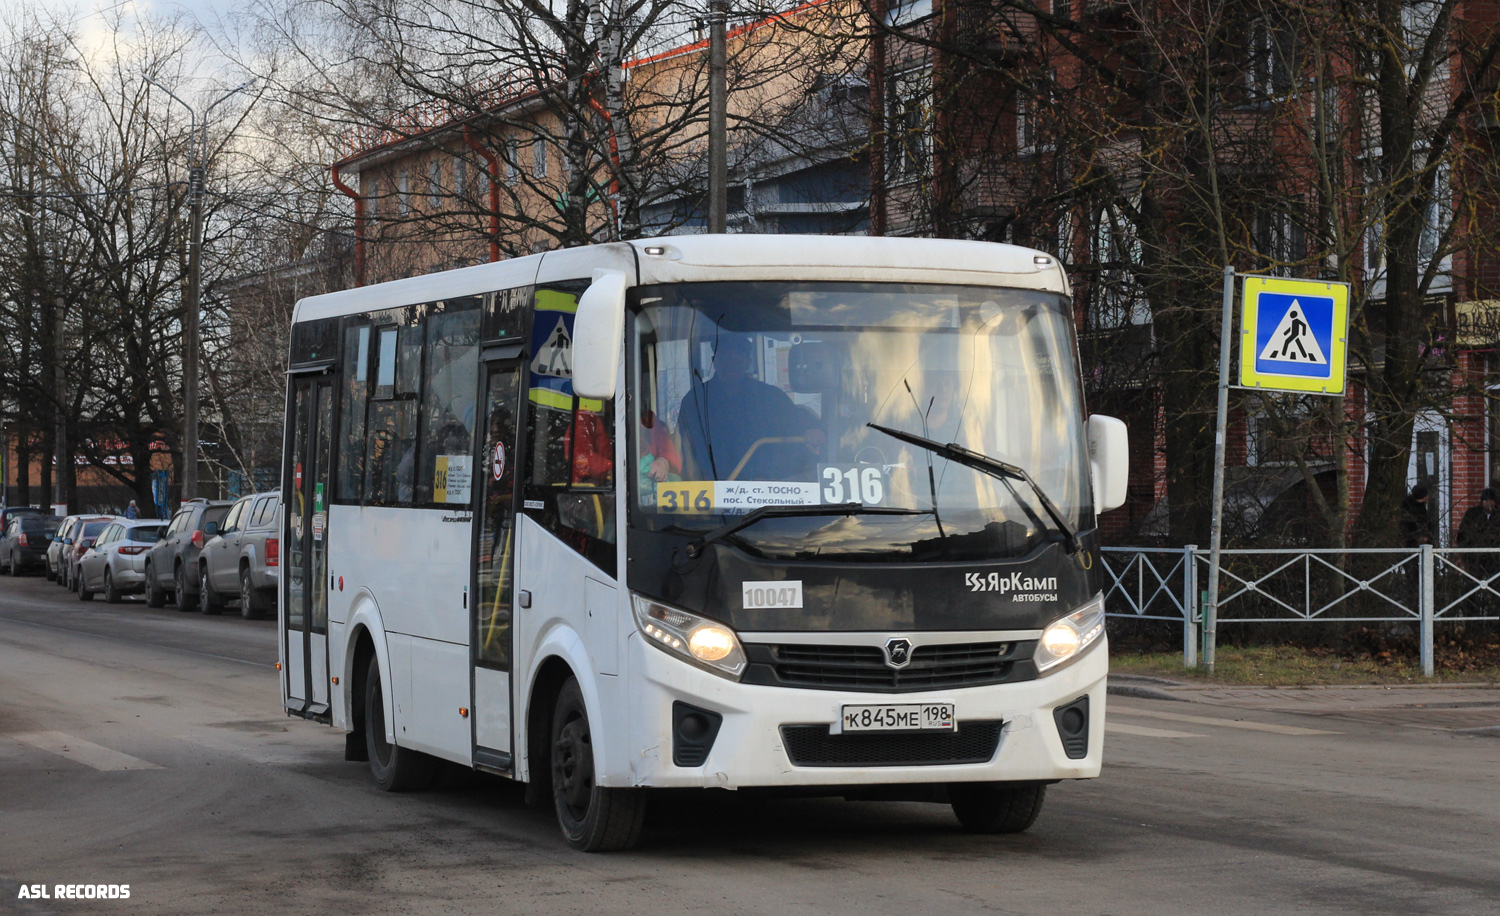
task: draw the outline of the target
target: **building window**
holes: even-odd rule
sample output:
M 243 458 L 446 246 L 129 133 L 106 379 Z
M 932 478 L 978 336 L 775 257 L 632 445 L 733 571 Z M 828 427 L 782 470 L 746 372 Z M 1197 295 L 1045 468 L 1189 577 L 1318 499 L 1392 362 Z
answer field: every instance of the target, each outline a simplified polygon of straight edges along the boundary
M 1017 151 L 1022 154 L 1030 154 L 1047 151 L 1044 139 L 1045 125 L 1042 120 L 1055 103 L 1055 73 L 1049 73 L 1046 79 L 1030 84 L 1024 84 L 1018 88 L 1015 97 Z
M 1093 283 L 1086 320 L 1090 330 L 1120 329 L 1130 325 L 1151 324 L 1150 310 L 1134 280 L 1133 266 L 1140 262 L 1141 246 L 1133 227 L 1116 208 L 1106 207 L 1095 212 L 1090 239 L 1091 254 L 1094 268 Z
M 1296 74 L 1296 33 L 1284 23 L 1278 23 L 1267 16 L 1252 22 L 1249 30 L 1246 84 L 1251 102 L 1266 102 L 1286 94 L 1292 90 Z
M 410 200 L 410 173 L 404 170 L 399 173 L 397 201 L 399 215 L 403 217 L 409 215 L 411 207 Z
M 490 197 L 492 178 L 487 165 L 481 163 L 475 170 L 474 190 L 476 199 L 482 208 L 488 209 L 490 205 Z
M 547 176 L 547 144 L 544 137 L 536 137 L 532 143 L 532 173 L 534 178 L 542 179 Z
M 435 158 L 430 162 L 428 187 L 430 208 L 435 211 L 441 208 L 443 202 L 442 171 L 442 159 Z
M 379 201 L 379 185 L 376 179 L 370 177 L 365 183 L 368 217 L 373 220 L 378 217 Z
M 460 156 L 454 156 L 452 160 L 453 180 L 453 194 L 460 199 L 467 193 L 467 168 L 464 159 Z
M 895 0 L 888 4 L 885 18 L 887 26 L 894 27 L 906 26 L 931 16 L 934 10 L 933 5 L 933 0 Z
M 1252 240 L 1260 267 L 1278 276 L 1293 276 L 1298 274 L 1297 266 L 1307 259 L 1306 231 L 1298 220 L 1290 213 L 1282 211 L 1257 214 L 1253 224 Z
M 891 79 L 887 95 L 889 108 L 887 121 L 888 139 L 887 165 L 892 178 L 914 178 L 924 174 L 930 161 L 931 135 L 928 122 L 931 94 L 931 73 L 924 69 L 914 69 L 895 74 Z
M 1320 460 L 1325 456 L 1310 453 L 1309 424 L 1313 406 L 1311 398 L 1295 395 L 1288 395 L 1274 399 L 1252 400 L 1246 405 L 1246 466 L 1279 466 L 1295 464 L 1299 456 L 1315 461 Z
M 506 179 L 506 183 L 511 186 L 515 186 L 519 179 L 519 151 L 520 143 L 518 139 L 512 138 L 506 142 L 504 149 L 504 155 Z

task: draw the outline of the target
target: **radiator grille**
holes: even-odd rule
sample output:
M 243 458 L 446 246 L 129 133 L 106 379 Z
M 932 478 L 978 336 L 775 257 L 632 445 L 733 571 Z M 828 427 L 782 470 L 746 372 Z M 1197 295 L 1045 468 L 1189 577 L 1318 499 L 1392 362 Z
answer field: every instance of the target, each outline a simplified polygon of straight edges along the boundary
M 1035 677 L 1030 659 L 1033 642 L 1017 643 L 997 642 L 924 645 L 913 648 L 910 664 L 898 669 L 887 666 L 883 650 L 877 646 L 782 644 L 746 645 L 751 667 L 745 680 L 750 683 L 773 684 L 809 688 L 880 692 L 899 692 L 980 686 Z
M 783 725 L 781 730 L 784 746 L 793 765 L 802 767 L 837 766 L 901 766 L 987 763 L 995 756 L 1003 724 L 997 720 L 961 722 L 953 732 L 877 733 L 830 734 L 827 725 Z

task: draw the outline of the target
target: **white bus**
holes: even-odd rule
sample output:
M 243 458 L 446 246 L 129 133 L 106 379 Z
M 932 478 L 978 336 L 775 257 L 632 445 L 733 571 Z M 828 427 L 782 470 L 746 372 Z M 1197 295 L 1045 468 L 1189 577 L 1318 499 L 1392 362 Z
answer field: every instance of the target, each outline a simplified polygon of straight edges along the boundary
M 281 681 L 286 711 L 347 731 L 346 759 L 366 760 L 382 789 L 418 789 L 442 759 L 524 782 L 553 803 L 567 842 L 583 850 L 622 849 L 637 840 L 650 787 L 781 788 L 807 793 L 947 802 L 969 830 L 1013 833 L 1033 823 L 1047 784 L 1100 773 L 1107 664 L 1096 514 L 1124 502 L 1124 424 L 1084 413 L 1068 279 L 1053 258 L 1031 249 L 975 242 L 792 236 L 694 236 L 568 249 L 309 298 L 297 303 L 291 337 L 284 471 L 286 568 L 280 600 Z

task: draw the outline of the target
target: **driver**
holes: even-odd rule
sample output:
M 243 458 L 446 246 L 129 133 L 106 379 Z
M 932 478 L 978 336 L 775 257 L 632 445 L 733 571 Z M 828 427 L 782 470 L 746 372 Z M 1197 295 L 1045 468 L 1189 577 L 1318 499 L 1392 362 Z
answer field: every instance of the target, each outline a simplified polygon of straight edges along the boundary
M 740 336 L 720 337 L 714 357 L 714 376 L 706 382 L 695 381 L 680 404 L 679 421 L 687 466 L 694 469 L 701 479 L 777 480 L 810 477 L 814 457 L 822 451 L 826 438 L 812 413 L 795 405 L 785 391 L 752 377 L 753 348 L 749 340 Z M 789 442 L 764 442 L 768 439 L 794 440 Z

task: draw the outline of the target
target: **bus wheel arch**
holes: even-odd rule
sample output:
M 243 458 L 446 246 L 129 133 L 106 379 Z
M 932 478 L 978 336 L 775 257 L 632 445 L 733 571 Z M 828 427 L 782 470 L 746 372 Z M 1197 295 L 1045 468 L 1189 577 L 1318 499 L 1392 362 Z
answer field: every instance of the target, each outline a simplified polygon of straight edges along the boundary
M 350 731 L 346 738 L 345 760 L 367 761 L 365 726 L 365 682 L 368 675 L 369 660 L 376 655 L 374 641 L 367 626 L 359 625 L 354 628 L 351 643 L 351 650 L 346 654 L 345 691 L 345 706 L 349 711 Z
M 525 730 L 526 742 L 527 775 L 528 779 L 526 797 L 529 804 L 551 806 L 551 728 L 557 701 L 563 685 L 576 674 L 566 660 L 557 655 L 551 655 L 541 662 L 533 679 L 528 701 Z
M 385 634 L 378 606 L 369 592 L 363 589 L 354 597 L 346 623 L 348 636 L 344 644 L 342 705 L 342 709 L 348 711 L 348 724 L 353 727 L 355 705 L 359 706 L 359 723 L 364 723 L 365 682 L 367 678 L 369 658 L 375 657 L 380 672 L 387 740 L 394 743 L 398 727 L 391 677 L 391 667 Z M 337 723 L 339 713 L 336 708 L 334 715 Z

